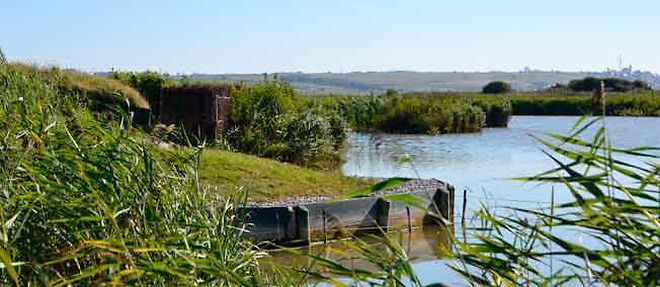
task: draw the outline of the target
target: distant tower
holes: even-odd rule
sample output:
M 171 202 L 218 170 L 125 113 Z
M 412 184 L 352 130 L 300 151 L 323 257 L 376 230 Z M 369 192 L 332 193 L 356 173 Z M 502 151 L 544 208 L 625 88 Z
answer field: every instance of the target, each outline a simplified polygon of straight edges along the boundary
M 618 56 L 618 70 L 621 71 L 623 67 L 622 64 L 622 56 L 620 53 Z

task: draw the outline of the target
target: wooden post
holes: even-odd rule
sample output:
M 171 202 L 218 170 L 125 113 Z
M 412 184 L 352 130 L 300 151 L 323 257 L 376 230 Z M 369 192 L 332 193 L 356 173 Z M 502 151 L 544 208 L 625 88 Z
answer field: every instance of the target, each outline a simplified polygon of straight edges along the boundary
M 327 233 L 327 218 L 325 208 L 323 211 L 322 209 L 322 214 L 323 228 L 324 240 L 324 244 L 327 243 L 328 236 Z
M 408 232 L 410 233 L 412 232 L 411 215 L 410 210 L 410 206 L 406 206 L 407 217 L 408 225 Z
M 463 200 L 461 216 L 461 225 L 464 241 L 466 243 L 467 243 L 466 226 L 466 214 L 467 194 L 467 189 L 464 189 L 463 194 Z

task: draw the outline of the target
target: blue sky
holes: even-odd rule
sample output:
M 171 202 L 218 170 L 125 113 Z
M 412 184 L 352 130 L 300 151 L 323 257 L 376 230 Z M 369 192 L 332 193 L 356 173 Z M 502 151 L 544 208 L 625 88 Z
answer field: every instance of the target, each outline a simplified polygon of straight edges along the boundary
M 122 70 L 155 70 L 172 73 L 183 72 L 227 73 L 294 71 L 316 72 L 379 71 L 390 70 L 455 71 L 519 70 L 526 66 L 547 70 L 601 70 L 618 67 L 617 56 L 622 53 L 624 64 L 660 73 L 660 1 L 656 0 L 579 0 L 534 0 L 396 1 L 392 0 L 276 1 L 211 1 L 124 0 L 106 1 L 62 0 L 58 1 L 4 0 L 0 5 L 0 45 L 10 59 L 41 64 L 52 64 L 92 71 L 108 70 L 114 68 Z

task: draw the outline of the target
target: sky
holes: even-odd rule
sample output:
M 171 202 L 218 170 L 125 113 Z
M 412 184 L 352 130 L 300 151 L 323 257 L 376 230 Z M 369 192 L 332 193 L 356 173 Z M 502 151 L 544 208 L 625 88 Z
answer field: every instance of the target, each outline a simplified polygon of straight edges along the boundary
M 335 0 L 331 1 L 293 0 L 262 1 L 252 0 L 200 0 L 196 1 L 136 0 L 93 1 L 85 0 L 0 0 L 0 46 L 10 60 L 80 69 L 88 71 L 127 70 L 152 70 L 171 73 L 221 73 L 386 71 L 401 70 L 428 71 L 517 71 L 526 67 L 545 70 L 580 71 L 597 71 L 618 67 L 620 54 L 624 65 L 660 73 L 660 0 L 480 0 L 428 0 Z

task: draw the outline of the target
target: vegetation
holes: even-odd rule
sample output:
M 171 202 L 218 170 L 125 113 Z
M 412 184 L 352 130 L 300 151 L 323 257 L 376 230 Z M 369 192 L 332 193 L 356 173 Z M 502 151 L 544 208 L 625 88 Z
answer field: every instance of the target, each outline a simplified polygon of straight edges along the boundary
M 80 93 L 95 101 L 93 103 L 115 106 L 125 106 L 124 102 L 128 101 L 132 107 L 142 109 L 150 109 L 149 102 L 141 96 L 139 92 L 132 88 L 116 80 L 99 77 L 70 70 L 63 70 L 56 67 L 42 68 L 16 63 L 5 64 L 5 69 L 18 73 L 38 78 L 55 87 L 63 93 Z
M 566 95 L 554 93 L 545 93 L 543 94 L 519 94 L 506 96 L 510 99 L 514 115 L 576 115 L 593 114 L 597 115 L 602 114 L 602 109 L 599 107 L 594 108 L 592 104 L 592 94 L 570 94 Z M 606 109 L 606 115 L 615 116 L 660 116 L 660 96 L 652 91 L 645 92 L 625 93 L 609 93 L 605 95 Z
M 320 168 L 328 168 L 335 167 L 340 163 L 346 134 L 343 123 L 340 119 L 311 110 L 303 110 L 298 106 L 300 99 L 291 86 L 282 82 L 271 81 L 260 83 L 240 89 L 235 90 L 232 96 L 232 105 L 231 109 L 232 127 L 225 135 L 225 139 L 231 149 L 242 152 L 305 166 Z
M 157 151 L 150 143 L 133 136 L 125 117 L 116 122 L 99 119 L 84 106 L 84 95 L 65 93 L 43 82 L 42 77 L 33 73 L 18 73 L 14 66 L 0 65 L 0 132 L 6 136 L 0 137 L 0 285 L 52 285 L 56 286 L 79 285 L 168 285 L 174 282 L 184 285 L 206 284 L 223 286 L 248 285 L 261 278 L 257 263 L 260 253 L 252 249 L 252 245 L 241 237 L 240 220 L 233 211 L 233 199 L 223 198 L 199 184 L 196 168 L 199 154 L 196 150 Z
M 487 95 L 475 93 L 446 93 L 442 92 L 422 93 L 413 93 L 396 96 L 322 96 L 305 97 L 306 105 L 340 116 L 347 122 L 350 128 L 358 131 L 407 132 L 431 133 L 437 129 L 428 127 L 438 126 L 437 133 L 454 132 L 477 131 L 482 127 L 475 127 L 464 121 L 470 114 L 469 106 L 480 107 L 485 117 L 484 127 L 501 127 L 507 125 L 511 115 L 598 115 L 602 114 L 602 108 L 593 106 L 592 93 L 579 93 L 555 91 L 538 93 L 515 93 L 504 95 Z M 610 92 L 605 95 L 606 115 L 611 116 L 660 116 L 660 95 L 652 91 L 637 91 L 629 93 L 620 93 Z M 465 123 L 457 126 L 439 125 L 439 123 L 457 123 Z
M 213 149 L 206 149 L 201 153 L 199 172 L 199 177 L 204 184 L 217 187 L 224 192 L 232 192 L 239 186 L 249 191 L 249 200 L 260 202 L 276 201 L 301 196 L 324 196 L 330 198 L 339 196 L 348 191 L 361 189 L 372 184 L 373 180 L 342 176 L 339 172 L 326 172 L 309 169 L 294 165 L 248 155 Z
M 157 119 L 160 112 L 160 101 L 161 91 L 166 87 L 175 85 L 177 83 L 168 77 L 157 72 L 150 71 L 140 72 L 130 72 L 112 71 L 111 76 L 110 77 L 134 88 L 151 104 L 152 112 L 152 118 Z
M 511 107 L 507 98 L 483 98 L 468 96 L 462 96 L 457 94 L 438 96 L 432 93 L 419 93 L 400 96 L 395 94 L 387 96 L 346 96 L 310 97 L 306 98 L 308 106 L 325 111 L 325 113 L 338 115 L 346 121 L 353 130 L 364 131 L 377 131 L 391 133 L 424 133 L 431 134 L 472 132 L 481 130 L 485 126 L 507 126 L 511 111 Z
M 622 92 L 629 92 L 635 90 L 652 90 L 649 84 L 645 82 L 640 80 L 630 81 L 624 79 L 614 78 L 603 78 L 603 79 L 592 77 L 586 77 L 582 79 L 573 80 L 569 82 L 568 86 L 572 91 L 581 92 L 585 91 L 589 92 L 597 90 L 600 86 L 600 81 L 604 82 L 607 91 Z
M 506 82 L 502 81 L 492 81 L 483 87 L 482 92 L 482 93 L 487 94 L 500 94 L 509 93 L 513 91 L 513 90 L 510 84 Z
M 321 255 L 311 255 L 313 265 L 300 270 L 277 268 L 273 274 L 266 274 L 259 267 L 260 250 L 242 237 L 242 219 L 234 205 L 244 203 L 245 194 L 231 186 L 232 182 L 260 192 L 263 199 L 289 195 L 294 185 L 305 184 L 315 194 L 339 191 L 326 189 L 331 183 L 352 189 L 367 181 L 347 179 L 298 167 L 223 151 L 206 151 L 194 147 L 161 149 L 152 144 L 142 133 L 131 128 L 129 115 L 121 108 L 114 109 L 118 121 L 108 121 L 91 111 L 86 94 L 67 92 L 36 73 L 16 69 L 14 65 L 0 64 L 0 133 L 6 136 L 0 137 L 0 285 L 172 285 L 264 286 L 313 284 L 321 280 L 339 285 L 338 276 L 374 286 L 421 285 L 403 249 L 388 239 L 384 249 L 375 249 L 361 240 L 349 242 L 375 269 L 357 270 Z M 503 215 L 484 209 L 478 213 L 480 225 L 466 231 L 468 239 L 453 238 L 457 253 L 445 250 L 456 271 L 474 285 L 557 285 L 568 283 L 595 285 L 654 286 L 658 279 L 660 211 L 657 206 L 659 185 L 658 148 L 617 149 L 609 146 L 605 130 L 599 127 L 591 141 L 584 140 L 583 132 L 598 125 L 598 120 L 578 125 L 569 136 L 553 135 L 538 140 L 548 148 L 548 157 L 557 163 L 558 168 L 523 180 L 560 185 L 573 196 L 571 202 L 554 203 L 554 195 L 550 194 L 551 207 L 538 210 L 516 208 Z M 285 127 L 304 131 L 301 135 L 318 134 L 320 118 L 333 125 L 325 115 L 340 105 L 327 99 L 301 107 L 288 86 L 278 83 L 266 83 L 240 93 L 239 115 L 245 130 L 270 132 L 274 127 L 274 136 L 256 140 L 270 143 L 264 147 L 287 143 Z M 414 97 L 364 98 L 370 101 L 402 102 L 419 110 L 409 114 L 429 116 L 419 102 L 448 101 L 480 108 L 503 105 L 501 96 L 444 98 L 432 99 L 421 95 Z M 218 183 L 223 192 L 205 187 L 200 181 Z M 290 116 L 311 118 L 297 121 L 291 128 Z M 284 122 L 288 125 L 269 125 L 268 119 Z M 262 192 L 271 186 L 280 186 L 280 191 Z M 355 113 L 347 113 L 347 119 L 362 119 Z M 257 112 L 249 112 L 247 105 L 258 107 Z

